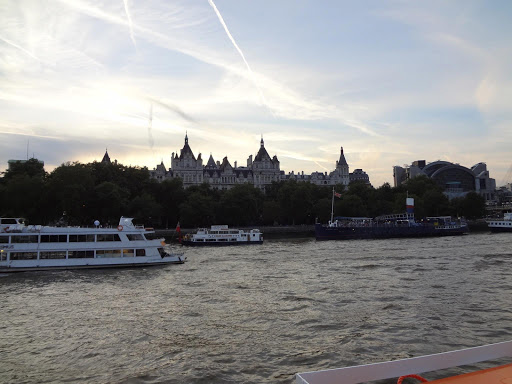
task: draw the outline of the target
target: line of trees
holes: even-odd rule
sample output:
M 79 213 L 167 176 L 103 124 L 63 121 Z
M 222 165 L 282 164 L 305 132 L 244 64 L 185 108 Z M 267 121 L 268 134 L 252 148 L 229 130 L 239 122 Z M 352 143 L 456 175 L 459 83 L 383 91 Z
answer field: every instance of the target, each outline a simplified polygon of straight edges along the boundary
M 182 227 L 197 227 L 215 224 L 228 224 L 234 226 L 265 225 L 291 225 L 312 224 L 317 220 L 324 223 L 330 218 L 332 197 L 332 186 L 319 186 L 309 183 L 291 181 L 275 182 L 267 188 L 265 193 L 249 184 L 242 184 L 225 191 L 219 191 L 206 184 L 184 188 L 180 178 L 158 182 L 151 178 L 147 168 L 131 167 L 121 165 L 95 162 L 87 164 L 76 163 L 66 163 L 47 173 L 41 163 L 34 158 L 25 162 L 12 164 L 0 180 L 0 214 L 5 217 L 24 217 L 34 224 L 51 224 L 59 221 L 69 225 L 90 225 L 97 219 L 103 224 L 115 225 L 121 216 L 135 217 L 139 222 L 161 228 L 174 228 L 179 220 Z M 382 214 L 401 213 L 405 211 L 405 201 L 407 196 L 415 198 L 415 217 L 447 215 L 476 219 L 485 216 L 485 203 L 483 198 L 475 193 L 469 193 L 463 198 L 449 200 L 434 181 L 426 177 L 417 177 L 398 187 L 392 187 L 387 183 L 377 188 L 356 182 L 348 186 L 338 185 L 334 188 L 342 197 L 335 200 L 334 215 L 374 217 Z

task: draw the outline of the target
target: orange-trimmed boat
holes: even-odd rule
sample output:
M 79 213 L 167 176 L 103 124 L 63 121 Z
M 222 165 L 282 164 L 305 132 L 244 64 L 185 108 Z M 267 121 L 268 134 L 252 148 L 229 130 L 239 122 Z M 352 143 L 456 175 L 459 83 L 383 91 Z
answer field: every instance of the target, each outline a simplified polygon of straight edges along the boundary
M 405 376 L 414 376 L 418 379 L 417 375 L 439 370 L 512 356 L 512 341 L 493 344 L 430 355 L 406 359 L 334 369 L 312 372 L 300 373 L 296 374 L 296 384 L 355 384 L 384 379 L 398 378 L 398 383 L 402 382 Z M 438 384 L 512 384 L 512 363 L 499 366 L 431 381 L 424 379 L 419 381 Z

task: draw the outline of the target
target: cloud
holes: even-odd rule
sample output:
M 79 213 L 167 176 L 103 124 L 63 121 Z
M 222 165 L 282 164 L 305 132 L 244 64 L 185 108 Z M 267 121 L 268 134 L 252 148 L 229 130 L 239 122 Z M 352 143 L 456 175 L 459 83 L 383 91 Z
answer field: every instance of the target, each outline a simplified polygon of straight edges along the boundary
M 264 12 L 261 4 L 222 3 L 222 16 L 213 2 L 168 1 L 122 2 L 71 0 L 40 3 L 22 0 L 0 4 L 0 125 L 16 127 L 25 134 L 72 141 L 94 136 L 99 146 L 125 153 L 134 145 L 141 145 L 133 156 L 148 162 L 168 158 L 171 150 L 180 149 L 186 129 L 196 154 L 200 151 L 239 160 L 257 152 L 261 133 L 269 152 L 278 156 L 284 170 L 301 168 L 307 172 L 333 167 L 342 145 L 352 168 L 362 168 L 384 180 L 392 178 L 392 166 L 424 157 L 428 160 L 447 157 L 473 163 L 489 159 L 489 169 L 503 169 L 504 155 L 491 151 L 509 143 L 511 80 L 508 72 L 511 63 L 509 29 L 497 6 L 483 8 L 475 1 L 463 5 L 441 2 L 430 4 L 395 2 L 370 9 L 353 4 L 341 8 L 331 3 L 320 7 L 307 1 L 291 10 L 284 2 L 274 4 Z M 152 100 L 154 109 L 150 133 L 154 141 L 148 145 L 148 103 Z M 121 139 L 127 147 L 118 149 L 107 142 Z

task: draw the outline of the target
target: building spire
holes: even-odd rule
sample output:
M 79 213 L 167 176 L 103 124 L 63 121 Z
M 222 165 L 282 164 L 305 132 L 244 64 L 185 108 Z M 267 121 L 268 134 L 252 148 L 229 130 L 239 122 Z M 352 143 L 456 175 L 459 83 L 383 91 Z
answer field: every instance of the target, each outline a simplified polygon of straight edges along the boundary
M 340 156 L 338 163 L 341 167 L 341 165 L 346 166 L 348 166 L 347 162 L 344 155 L 343 148 L 344 147 L 341 147 L 341 151 Z
M 188 144 L 188 131 L 186 131 L 185 142 L 185 144 Z
M 261 139 L 260 143 L 261 147 L 264 147 L 264 143 L 263 136 L 261 133 Z
M 106 147 L 106 150 L 102 160 L 101 163 L 106 163 L 110 164 L 111 162 L 110 158 L 108 154 L 108 150 Z

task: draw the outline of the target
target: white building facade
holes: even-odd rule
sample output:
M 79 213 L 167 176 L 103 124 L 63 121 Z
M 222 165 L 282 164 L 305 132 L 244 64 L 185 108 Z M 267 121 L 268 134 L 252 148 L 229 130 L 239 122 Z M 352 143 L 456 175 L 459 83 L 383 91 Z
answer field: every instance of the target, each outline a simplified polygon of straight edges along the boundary
M 238 166 L 236 161 L 233 166 L 225 156 L 222 162 L 215 161 L 211 153 L 206 165 L 204 165 L 200 154 L 195 157 L 188 143 L 188 135 L 186 135 L 184 146 L 180 151 L 180 155 L 172 153 L 171 168 L 166 169 L 163 161 L 150 172 L 151 177 L 161 181 L 178 177 L 182 179 L 184 187 L 206 183 L 210 184 L 213 188 L 224 190 L 229 189 L 238 184 L 250 183 L 264 191 L 266 187 L 274 182 L 293 180 L 300 182 L 310 182 L 317 185 L 326 185 L 333 186 L 338 184 L 347 185 L 352 181 L 363 181 L 369 185 L 368 175 L 359 168 L 352 175 L 349 171 L 349 166 L 345 158 L 342 147 L 339 159 L 336 163 L 335 170 L 329 173 L 314 172 L 310 175 L 305 175 L 304 172 L 297 174 L 293 172 L 286 174 L 280 168 L 280 162 L 275 154 L 272 158 L 265 148 L 263 138 L 260 143 L 260 147 L 254 159 L 252 155 L 248 157 L 246 167 Z

